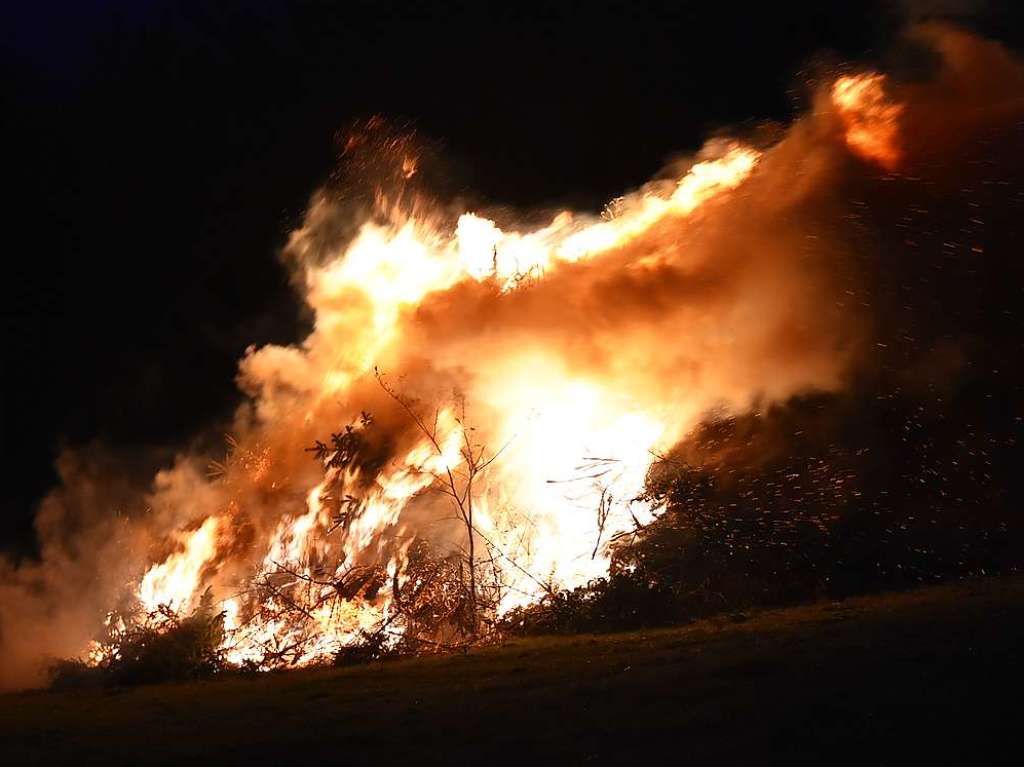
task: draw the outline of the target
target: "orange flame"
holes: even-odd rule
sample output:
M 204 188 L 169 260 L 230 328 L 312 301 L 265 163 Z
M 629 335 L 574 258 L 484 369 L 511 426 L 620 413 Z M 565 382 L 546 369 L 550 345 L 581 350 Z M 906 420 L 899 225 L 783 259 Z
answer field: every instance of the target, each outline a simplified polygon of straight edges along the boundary
M 885 93 L 885 77 L 879 74 L 869 73 L 838 78 L 833 85 L 831 97 L 845 128 L 845 140 L 852 151 L 863 158 L 876 163 L 887 170 L 893 170 L 897 168 L 902 158 L 899 123 L 903 108 L 901 104 L 891 101 Z

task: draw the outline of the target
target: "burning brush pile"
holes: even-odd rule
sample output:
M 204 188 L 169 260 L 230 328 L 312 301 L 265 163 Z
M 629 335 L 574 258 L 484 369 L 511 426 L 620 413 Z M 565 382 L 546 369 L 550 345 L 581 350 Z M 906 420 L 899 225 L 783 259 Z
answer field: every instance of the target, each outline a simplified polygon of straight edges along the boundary
M 256 670 L 452 650 L 518 630 L 596 629 L 682 619 L 714 609 L 916 582 L 937 576 L 1016 569 L 1023 560 L 1014 476 L 1021 427 L 1019 246 L 1024 68 L 1001 47 L 951 28 L 932 26 L 913 31 L 914 64 L 888 74 L 853 69 L 813 82 L 811 108 L 789 126 L 757 130 L 758 139 L 722 138 L 595 216 L 559 210 L 532 227 L 507 211 L 458 211 L 428 196 L 434 161 L 411 136 L 374 119 L 357 126 L 343 142 L 342 172 L 317 194 L 283 254 L 314 320 L 311 335 L 294 346 L 250 348 L 237 376 L 244 395 L 225 451 L 187 450 L 141 485 L 98 455 L 79 450 L 60 459 L 65 484 L 40 505 L 41 561 L 0 569 L 0 634 L 5 684 L 31 683 L 45 656 L 78 657 L 76 668 L 100 668 L 119 678 L 154 679 L 232 667 Z

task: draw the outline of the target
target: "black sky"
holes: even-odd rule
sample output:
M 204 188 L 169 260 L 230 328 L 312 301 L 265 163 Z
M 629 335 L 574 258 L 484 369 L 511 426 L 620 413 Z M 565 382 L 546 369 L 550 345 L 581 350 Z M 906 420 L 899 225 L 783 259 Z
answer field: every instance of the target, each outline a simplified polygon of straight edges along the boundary
M 675 152 L 692 151 L 717 127 L 790 117 L 799 106 L 800 82 L 816 61 L 871 60 L 887 49 L 910 5 L 873 2 L 840 3 L 612 2 L 550 2 L 533 9 L 514 2 L 503 8 L 475 2 L 277 2 L 233 4 L 163 0 L 77 1 L 5 9 L 2 55 L 5 175 L 0 432 L 4 466 L 0 498 L 0 544 L 17 549 L 30 541 L 32 508 L 55 481 L 53 462 L 59 447 L 98 440 L 130 448 L 179 441 L 230 412 L 238 400 L 232 376 L 246 345 L 298 340 L 303 322 L 275 254 L 312 191 L 333 168 L 333 133 L 354 119 L 376 113 L 410 120 L 450 158 L 456 186 L 477 199 L 527 206 L 561 203 L 594 207 L 651 176 Z M 1004 40 L 1016 34 L 1014 12 L 952 3 L 971 25 Z

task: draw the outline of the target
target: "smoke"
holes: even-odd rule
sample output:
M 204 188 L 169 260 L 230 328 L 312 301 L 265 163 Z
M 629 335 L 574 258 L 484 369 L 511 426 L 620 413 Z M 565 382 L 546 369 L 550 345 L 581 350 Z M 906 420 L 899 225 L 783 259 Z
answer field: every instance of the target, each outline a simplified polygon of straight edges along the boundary
M 373 120 L 357 126 L 344 145 L 345 173 L 318 192 L 283 254 L 314 319 L 312 334 L 298 345 L 250 349 L 240 364 L 238 384 L 249 399 L 236 413 L 227 457 L 184 453 L 141 489 L 100 453 L 69 452 L 60 459 L 61 486 L 42 502 L 36 524 L 42 555 L 37 563 L 0 563 L 0 683 L 4 688 L 39 683 L 45 658 L 76 655 L 150 567 L 188 554 L 187 537 L 209 519 L 219 519 L 209 549 L 196 555 L 181 606 L 208 585 L 224 600 L 276 550 L 325 548 L 311 537 L 326 524 L 316 493 L 325 486 L 325 470 L 304 449 L 369 412 L 368 448 L 343 487 L 364 501 L 365 542 L 343 545 L 350 560 L 396 561 L 413 535 L 453 548 L 459 526 L 438 522 L 445 502 L 411 480 L 426 463 L 412 457 L 424 436 L 408 411 L 443 424 L 446 411 L 485 455 L 499 455 L 479 491 L 486 530 L 522 553 L 532 574 L 571 586 L 601 573 L 608 560 L 587 555 L 602 542 L 591 513 L 597 498 L 615 497 L 612 525 L 650 512 L 633 504 L 655 453 L 681 441 L 709 415 L 742 414 L 810 392 L 840 392 L 878 364 L 879 325 L 889 319 L 872 295 L 882 292 L 887 269 L 866 246 L 863 198 L 910 177 L 933 197 L 947 194 L 974 142 L 1022 118 L 1024 69 L 1003 47 L 949 27 L 929 25 L 910 34 L 939 61 L 926 78 L 866 77 L 841 93 L 831 84 L 816 91 L 812 107 L 766 146 L 718 138 L 663 178 L 615 202 L 605 217 L 559 211 L 538 228 L 505 211 L 501 226 L 430 197 L 433 160 L 409 133 Z M 960 357 L 948 343 L 929 357 L 948 369 Z M 588 471 L 595 460 L 606 466 L 598 483 Z

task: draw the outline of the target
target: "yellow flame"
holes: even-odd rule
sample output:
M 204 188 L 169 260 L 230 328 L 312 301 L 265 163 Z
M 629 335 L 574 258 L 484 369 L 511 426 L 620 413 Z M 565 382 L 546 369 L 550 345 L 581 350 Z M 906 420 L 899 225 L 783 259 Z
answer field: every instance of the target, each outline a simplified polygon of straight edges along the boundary
M 183 548 L 148 570 L 141 581 L 138 592 L 139 601 L 146 610 L 152 612 L 163 606 L 176 610 L 186 608 L 190 605 L 199 586 L 202 570 L 216 553 L 217 535 L 221 525 L 221 518 L 213 516 L 206 519 L 199 528 L 190 534 L 181 537 Z
M 588 225 L 579 225 L 569 212 L 560 213 L 548 226 L 534 232 L 504 232 L 491 221 L 467 213 L 459 219 L 456 235 L 458 256 L 466 273 L 478 280 L 494 276 L 507 291 L 523 276 L 539 276 L 559 262 L 574 262 L 619 246 L 648 229 L 665 215 L 689 215 L 702 203 L 719 192 L 734 188 L 749 174 L 759 159 L 759 153 L 749 147 L 733 146 L 719 159 L 697 163 L 679 180 L 670 196 L 643 195 L 637 204 L 612 218 Z

